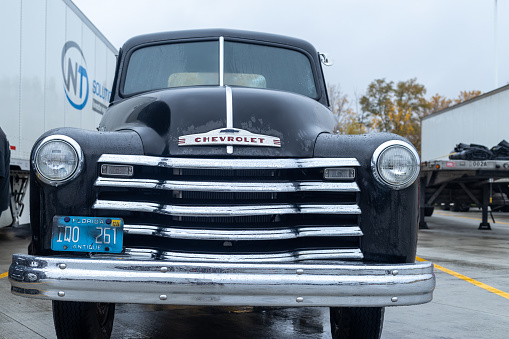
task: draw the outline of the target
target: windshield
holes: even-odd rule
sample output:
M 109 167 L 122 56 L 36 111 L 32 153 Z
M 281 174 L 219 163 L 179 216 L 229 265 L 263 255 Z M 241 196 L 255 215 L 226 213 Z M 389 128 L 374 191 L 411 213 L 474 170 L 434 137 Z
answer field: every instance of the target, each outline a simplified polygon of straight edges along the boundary
M 221 85 L 220 71 L 224 65 L 223 85 L 273 89 L 288 91 L 315 98 L 317 94 L 310 62 L 306 55 L 294 50 L 263 45 L 224 41 L 224 59 L 220 58 L 222 44 L 218 41 L 206 41 L 204 42 L 195 42 L 177 43 L 144 47 L 133 52 L 130 58 L 123 88 L 123 94 L 126 95 L 158 89 L 191 86 L 216 86 Z

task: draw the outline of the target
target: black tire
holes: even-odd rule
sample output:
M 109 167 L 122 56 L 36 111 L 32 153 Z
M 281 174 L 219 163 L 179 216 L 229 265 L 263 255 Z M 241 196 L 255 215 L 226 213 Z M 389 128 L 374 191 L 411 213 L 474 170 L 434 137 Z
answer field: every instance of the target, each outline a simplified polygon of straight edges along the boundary
M 427 217 L 433 216 L 432 215 L 434 211 L 434 206 L 425 206 L 424 209 L 424 215 Z
M 75 339 L 84 338 L 105 339 L 110 338 L 114 320 L 115 304 L 63 301 L 53 301 L 52 305 L 54 322 L 57 338 L 62 339 Z
M 333 339 L 375 339 L 380 338 L 382 331 L 385 307 L 330 307 L 330 313 L 331 333 Z

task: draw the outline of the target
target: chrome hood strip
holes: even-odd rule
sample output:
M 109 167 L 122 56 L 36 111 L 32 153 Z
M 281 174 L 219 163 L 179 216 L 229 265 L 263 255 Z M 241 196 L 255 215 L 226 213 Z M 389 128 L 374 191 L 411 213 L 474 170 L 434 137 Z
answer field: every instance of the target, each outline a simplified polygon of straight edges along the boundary
M 220 240 L 224 241 L 228 240 L 232 241 L 249 240 L 247 241 L 266 240 L 277 240 L 292 239 L 308 237 L 349 237 L 362 236 L 363 234 L 360 228 L 356 226 L 334 227 L 320 227 L 316 226 L 288 228 L 265 230 L 240 230 L 236 229 L 230 230 L 196 229 L 167 227 L 162 227 L 150 225 L 124 225 L 124 231 L 126 234 L 155 236 L 168 238 L 198 240 Z
M 216 169 L 220 170 L 241 169 L 260 169 L 264 170 L 279 169 L 313 168 L 328 167 L 357 167 L 361 164 L 354 158 L 324 158 L 268 159 L 214 159 L 192 158 L 170 158 L 136 155 L 102 154 L 98 161 L 100 163 L 122 164 L 147 166 L 169 168 L 196 169 Z
M 232 129 L 233 127 L 233 106 L 232 89 L 228 86 L 225 87 L 226 95 L 226 104 L 227 124 L 227 129 Z M 229 145 L 227 147 L 227 154 L 233 154 L 233 146 Z
M 113 187 L 132 188 L 147 189 L 166 190 L 189 191 L 212 192 L 303 192 L 316 191 L 339 192 L 359 192 L 359 186 L 354 182 L 257 182 L 211 182 L 189 181 L 177 181 L 165 180 L 165 181 L 145 179 L 134 179 L 112 178 L 99 177 L 95 182 L 95 186 L 104 187 Z
M 175 205 L 162 205 L 157 203 L 143 202 L 134 202 L 103 200 L 98 199 L 91 208 L 95 209 L 144 212 L 166 215 L 200 217 L 222 217 L 245 216 L 254 216 L 288 214 L 361 214 L 360 208 L 356 205 L 324 204 L 320 205 L 316 204 L 287 204 L 253 205 L 225 206 L 197 206 Z
M 193 253 L 171 252 L 162 252 L 161 259 L 184 262 L 212 262 L 235 263 L 246 263 L 251 262 L 255 263 L 278 262 L 292 262 L 306 260 L 341 259 L 363 259 L 363 253 L 358 249 L 328 249 L 326 250 L 311 250 L 291 251 L 282 253 L 270 254 L 248 254 L 244 255 L 238 254 L 227 254 L 223 255 L 206 253 L 207 254 Z

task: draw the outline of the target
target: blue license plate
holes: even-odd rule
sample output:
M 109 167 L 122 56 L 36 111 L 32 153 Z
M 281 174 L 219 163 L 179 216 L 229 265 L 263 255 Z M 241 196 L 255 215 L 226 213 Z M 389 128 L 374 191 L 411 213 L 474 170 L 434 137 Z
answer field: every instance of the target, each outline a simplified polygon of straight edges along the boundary
M 51 249 L 55 251 L 79 252 L 119 253 L 122 251 L 123 239 L 123 227 L 124 223 L 121 218 L 89 217 L 69 216 L 55 216 L 53 220 Z

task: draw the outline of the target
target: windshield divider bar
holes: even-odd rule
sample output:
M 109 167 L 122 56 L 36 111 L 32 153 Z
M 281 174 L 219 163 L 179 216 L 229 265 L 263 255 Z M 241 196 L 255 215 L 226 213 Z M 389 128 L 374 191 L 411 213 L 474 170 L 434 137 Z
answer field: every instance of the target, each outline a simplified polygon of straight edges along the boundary
M 219 39 L 219 49 L 220 47 L 219 54 L 219 84 L 220 86 L 224 86 L 224 38 L 222 35 Z

